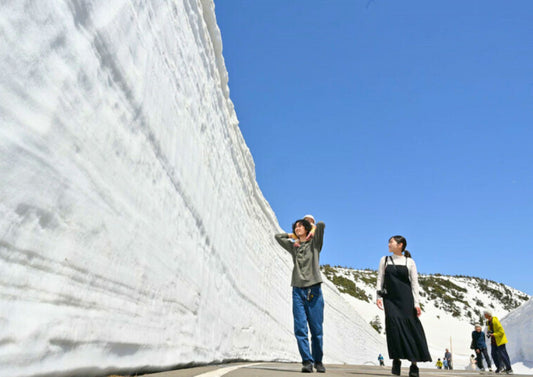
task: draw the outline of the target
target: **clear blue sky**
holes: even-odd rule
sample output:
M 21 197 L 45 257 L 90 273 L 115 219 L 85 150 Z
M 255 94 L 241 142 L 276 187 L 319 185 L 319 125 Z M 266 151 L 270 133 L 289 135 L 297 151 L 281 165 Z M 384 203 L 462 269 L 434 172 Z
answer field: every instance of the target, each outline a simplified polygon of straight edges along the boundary
M 478 1 L 292 0 L 215 0 L 215 10 L 223 41 L 223 53 L 229 74 L 230 96 L 234 104 L 244 138 L 254 158 L 258 183 L 283 228 L 288 231 L 293 221 L 309 212 L 326 223 L 325 243 L 320 262 L 357 268 L 377 268 L 380 257 L 387 254 L 388 237 L 397 234 L 404 235 L 420 272 L 476 276 L 502 282 L 533 295 L 533 11 L 533 1 Z

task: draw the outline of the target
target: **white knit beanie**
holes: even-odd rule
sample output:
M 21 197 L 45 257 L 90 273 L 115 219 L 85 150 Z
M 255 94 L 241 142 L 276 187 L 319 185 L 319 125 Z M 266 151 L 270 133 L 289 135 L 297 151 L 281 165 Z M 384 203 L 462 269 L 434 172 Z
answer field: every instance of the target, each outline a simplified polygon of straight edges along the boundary
M 311 218 L 313 221 L 314 223 L 315 221 L 315 219 L 312 215 L 308 214 L 304 216 L 303 219 L 307 218 Z

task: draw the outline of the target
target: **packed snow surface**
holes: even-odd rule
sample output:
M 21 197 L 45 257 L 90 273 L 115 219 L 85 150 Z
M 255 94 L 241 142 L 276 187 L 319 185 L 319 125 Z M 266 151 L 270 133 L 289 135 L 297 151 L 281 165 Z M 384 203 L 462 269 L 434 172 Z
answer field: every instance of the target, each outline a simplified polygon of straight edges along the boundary
M 292 328 L 290 281 L 291 258 L 272 238 L 280 230 L 275 216 L 256 183 L 253 160 L 240 132 L 229 93 L 221 43 L 212 0 L 150 1 L 102 0 L 40 1 L 20 0 L 0 4 L 0 177 L 0 368 L 2 376 L 69 375 L 91 375 L 120 370 L 135 370 L 235 359 L 300 361 Z M 325 283 L 325 362 L 364 363 L 385 351 L 384 341 L 346 302 L 331 283 Z M 327 227 L 323 252 L 327 252 Z
M 530 335 L 533 334 L 533 299 L 530 300 L 500 320 L 503 326 L 508 340 L 507 349 L 515 372 L 519 372 L 528 368 L 528 373 L 533 373 L 533 336 Z M 521 362 L 520 368 L 514 365 L 515 362 Z

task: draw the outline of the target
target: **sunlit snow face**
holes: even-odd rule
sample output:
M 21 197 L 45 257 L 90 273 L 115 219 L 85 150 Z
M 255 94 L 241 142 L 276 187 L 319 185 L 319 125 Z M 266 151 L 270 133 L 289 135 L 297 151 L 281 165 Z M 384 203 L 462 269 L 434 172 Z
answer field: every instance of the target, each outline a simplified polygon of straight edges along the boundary
M 296 236 L 298 237 L 303 236 L 305 236 L 307 232 L 304 225 L 300 222 L 298 222 L 295 227 L 294 231 Z
M 391 238 L 388 244 L 389 250 L 391 253 L 398 254 L 398 255 L 402 253 L 403 244 L 401 243 L 395 242 L 397 241 L 393 238 Z

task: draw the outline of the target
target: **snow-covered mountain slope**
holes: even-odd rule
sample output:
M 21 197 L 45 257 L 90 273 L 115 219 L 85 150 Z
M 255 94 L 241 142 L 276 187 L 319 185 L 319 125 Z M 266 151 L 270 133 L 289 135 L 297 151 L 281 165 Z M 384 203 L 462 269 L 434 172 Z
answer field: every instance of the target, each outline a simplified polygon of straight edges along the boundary
M 113 0 L 18 1 L 4 2 L 0 6 L 0 246 L 0 368 L 2 376 L 67 375 L 93 375 L 121 369 L 138 371 L 192 363 L 205 363 L 228 359 L 299 360 L 292 328 L 290 279 L 291 259 L 272 237 L 280 229 L 275 216 L 256 183 L 253 160 L 240 132 L 229 93 L 220 37 L 211 0 L 139 1 Z M 348 305 L 331 284 L 325 284 L 325 361 L 357 363 L 373 359 L 383 348 L 383 339 Z
M 423 313 L 420 319 L 424 327 L 431 354 L 435 360 L 443 356 L 445 348 L 452 348 L 457 368 L 468 365 L 471 353 L 470 346 L 473 324 L 477 322 L 484 324 L 483 310 L 490 309 L 497 317 L 501 318 L 529 300 L 531 296 L 500 283 L 475 277 L 434 275 L 419 275 L 420 293 L 420 299 Z M 370 323 L 384 336 L 384 313 L 375 306 L 375 291 L 377 272 L 373 270 L 360 270 L 326 265 L 322 267 L 323 274 L 335 284 L 345 297 L 364 319 Z M 529 314 L 522 315 L 522 318 L 533 320 L 533 315 Z

